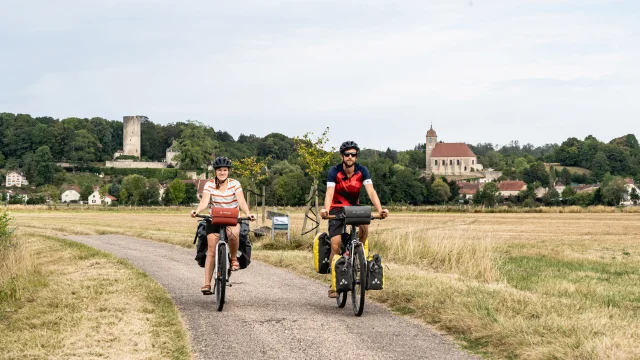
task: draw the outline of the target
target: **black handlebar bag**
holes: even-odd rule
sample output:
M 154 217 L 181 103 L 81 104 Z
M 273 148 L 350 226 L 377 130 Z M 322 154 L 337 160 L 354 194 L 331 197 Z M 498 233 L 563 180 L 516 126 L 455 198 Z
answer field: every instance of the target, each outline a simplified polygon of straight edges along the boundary
M 371 206 L 344 206 L 345 225 L 367 225 L 371 223 Z

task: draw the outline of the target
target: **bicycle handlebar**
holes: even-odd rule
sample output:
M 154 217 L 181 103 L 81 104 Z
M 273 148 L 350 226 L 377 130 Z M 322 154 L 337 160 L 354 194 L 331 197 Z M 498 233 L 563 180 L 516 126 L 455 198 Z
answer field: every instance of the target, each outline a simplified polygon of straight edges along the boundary
M 195 217 L 210 220 L 211 218 L 211 216 L 210 215 L 206 215 L 196 214 Z M 251 221 L 251 217 L 238 217 L 238 221 Z
M 345 217 L 344 215 L 340 216 L 332 215 L 328 215 L 322 219 L 344 219 Z M 383 216 L 379 214 L 377 215 L 371 216 L 371 220 L 380 220 L 385 218 L 387 217 L 381 217 Z

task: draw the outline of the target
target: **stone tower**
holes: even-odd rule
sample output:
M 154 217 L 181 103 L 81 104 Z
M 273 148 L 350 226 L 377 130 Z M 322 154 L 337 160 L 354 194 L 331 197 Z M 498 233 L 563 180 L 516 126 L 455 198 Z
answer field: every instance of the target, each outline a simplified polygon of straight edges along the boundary
M 431 126 L 426 135 L 426 174 L 431 176 L 433 165 L 433 163 L 431 158 L 432 152 L 435 147 L 437 143 L 437 135 L 435 131 L 432 126 Z
M 149 118 L 145 116 L 123 116 L 123 149 L 124 155 L 131 155 L 140 158 L 141 154 L 141 123 Z

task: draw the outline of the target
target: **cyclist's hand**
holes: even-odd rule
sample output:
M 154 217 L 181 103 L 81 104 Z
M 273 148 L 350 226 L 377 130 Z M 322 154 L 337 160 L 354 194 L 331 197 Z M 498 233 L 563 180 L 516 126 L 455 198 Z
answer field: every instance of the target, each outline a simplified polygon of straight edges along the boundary
M 195 218 L 197 213 L 196 212 L 195 210 L 192 210 L 190 214 L 192 218 Z
M 389 210 L 387 209 L 383 209 L 381 213 L 380 211 L 380 215 L 382 218 L 386 218 L 389 214 Z
M 252 221 L 252 222 L 256 220 L 256 218 L 254 214 L 250 214 L 249 217 L 250 217 L 250 221 Z
M 325 219 L 328 214 L 328 212 L 325 208 L 321 209 L 320 214 L 321 218 Z

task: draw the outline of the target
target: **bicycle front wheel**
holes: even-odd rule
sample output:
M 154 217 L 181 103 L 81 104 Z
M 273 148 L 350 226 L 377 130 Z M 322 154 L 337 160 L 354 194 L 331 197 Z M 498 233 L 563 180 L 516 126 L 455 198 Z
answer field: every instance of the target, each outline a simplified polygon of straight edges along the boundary
M 353 281 L 351 294 L 354 314 L 357 316 L 361 316 L 363 312 L 364 308 L 366 288 L 366 265 L 362 245 L 353 252 L 352 281 Z
M 218 247 L 217 254 L 218 263 L 216 275 L 216 301 L 217 311 L 222 311 L 224 305 L 227 279 L 227 262 L 228 258 L 227 249 L 224 244 L 220 243 Z

